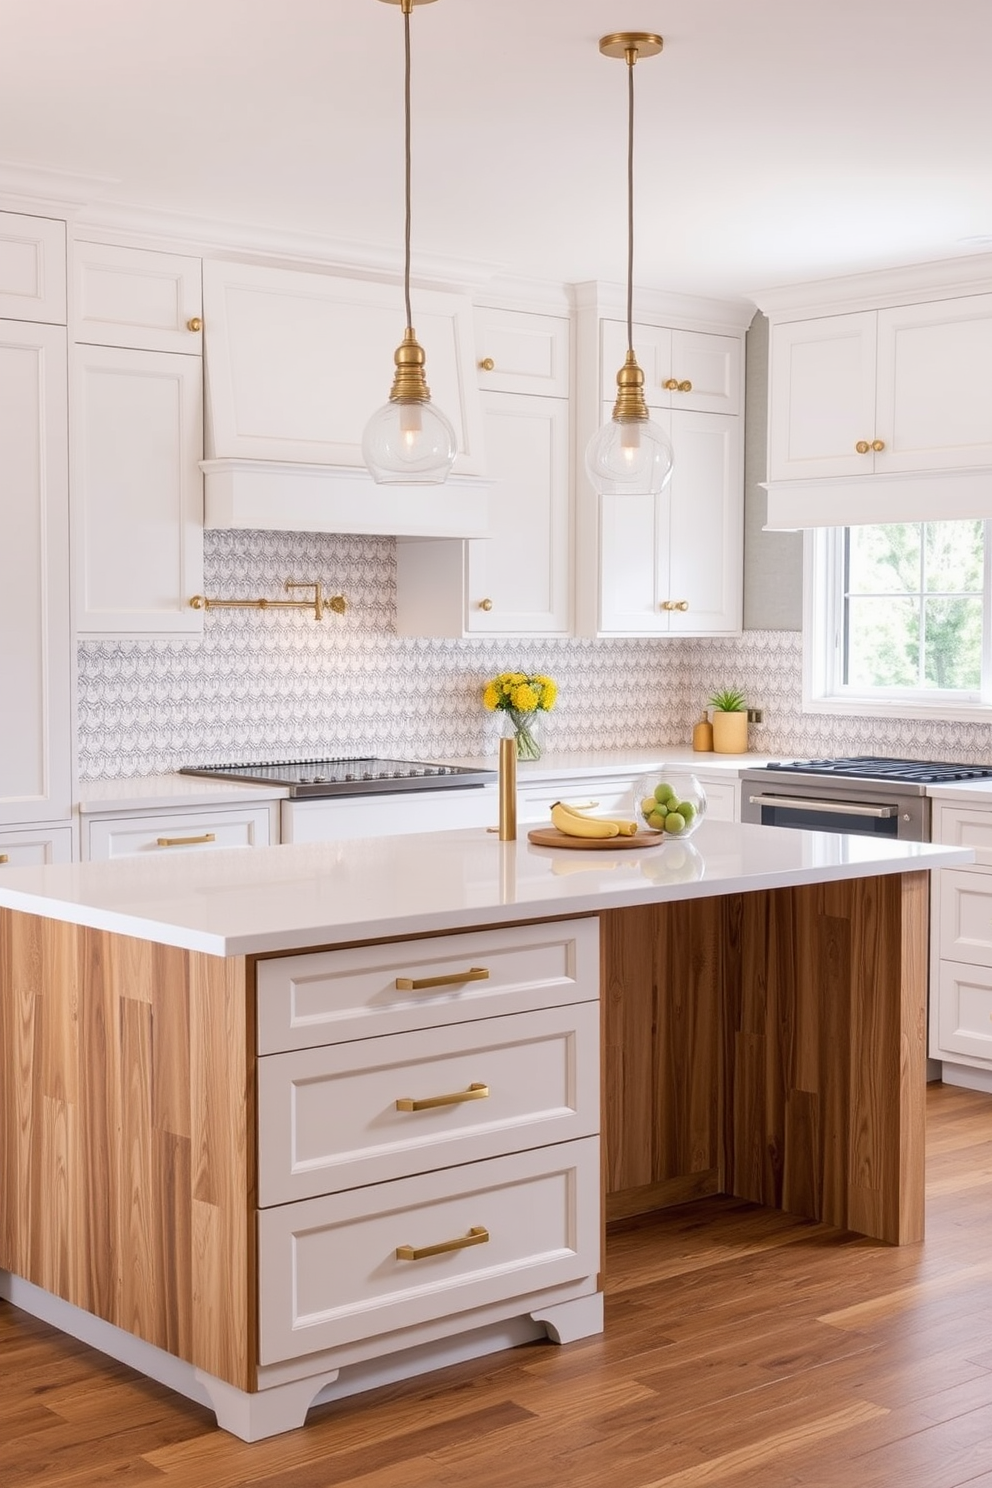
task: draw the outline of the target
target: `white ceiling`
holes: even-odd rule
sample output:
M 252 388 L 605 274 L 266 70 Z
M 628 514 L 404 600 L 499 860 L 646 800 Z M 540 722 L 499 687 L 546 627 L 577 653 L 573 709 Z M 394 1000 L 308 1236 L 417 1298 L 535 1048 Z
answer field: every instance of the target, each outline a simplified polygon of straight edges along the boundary
M 624 64 L 599 56 L 598 37 L 616 29 L 658 30 L 666 40 L 663 54 L 637 66 L 637 283 L 719 296 L 825 275 L 987 251 L 992 244 L 992 0 L 585 0 L 438 0 L 414 11 L 414 255 L 477 261 L 503 273 L 556 280 L 624 279 L 626 80 Z M 371 0 L 0 0 L 0 183 L 31 179 L 37 169 L 75 175 L 79 196 L 106 209 L 137 206 L 399 253 L 402 228 L 402 20 L 398 6 Z

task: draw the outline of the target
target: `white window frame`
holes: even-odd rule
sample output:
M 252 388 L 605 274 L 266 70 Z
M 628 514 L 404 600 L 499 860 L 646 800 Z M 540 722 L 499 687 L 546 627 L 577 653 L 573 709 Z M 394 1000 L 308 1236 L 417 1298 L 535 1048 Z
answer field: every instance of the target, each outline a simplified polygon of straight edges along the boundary
M 992 592 L 992 523 L 986 521 L 984 560 L 984 592 L 982 640 L 982 681 L 980 694 L 943 691 L 922 693 L 901 688 L 878 689 L 867 695 L 848 688 L 840 681 L 843 663 L 843 609 L 842 594 L 843 528 L 806 529 L 804 535 L 802 712 L 861 717 L 892 717 L 990 723 L 992 719 L 992 618 L 989 597 Z

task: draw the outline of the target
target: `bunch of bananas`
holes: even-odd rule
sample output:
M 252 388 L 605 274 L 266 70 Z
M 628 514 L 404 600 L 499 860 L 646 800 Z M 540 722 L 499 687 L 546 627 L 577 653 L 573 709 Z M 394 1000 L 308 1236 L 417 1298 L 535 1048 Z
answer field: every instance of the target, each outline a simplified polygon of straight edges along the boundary
M 551 823 L 566 836 L 593 839 L 604 839 L 635 835 L 639 825 L 634 821 L 622 819 L 612 819 L 592 816 L 583 810 L 558 801 L 551 806 Z

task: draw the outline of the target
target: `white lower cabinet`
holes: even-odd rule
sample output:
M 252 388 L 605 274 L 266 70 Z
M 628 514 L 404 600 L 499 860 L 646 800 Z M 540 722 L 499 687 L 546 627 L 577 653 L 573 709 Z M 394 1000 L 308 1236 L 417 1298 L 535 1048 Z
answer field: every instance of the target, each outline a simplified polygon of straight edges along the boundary
M 621 775 L 604 777 L 579 777 L 538 785 L 518 784 L 517 801 L 518 824 L 548 824 L 552 805 L 559 800 L 581 807 L 588 806 L 599 814 L 633 815 L 635 811 L 634 791 L 638 780 L 647 770 L 627 771 Z M 736 778 L 706 776 L 704 768 L 688 763 L 672 763 L 672 773 L 697 775 L 706 795 L 706 815 L 709 820 L 731 822 L 739 819 L 739 789 Z
M 431 832 L 495 825 L 498 819 L 498 798 L 496 785 L 488 786 L 386 793 L 378 795 L 283 801 L 281 805 L 281 841 L 298 843 L 353 839 L 384 834 Z
M 217 848 L 267 846 L 278 841 L 277 803 L 260 803 L 254 806 L 201 808 L 197 810 L 161 812 L 124 812 L 83 818 L 83 857 L 90 860 L 103 860 L 138 855 L 163 855 Z
M 299 1376 L 311 1355 L 315 1374 L 356 1357 L 373 1358 L 519 1315 L 555 1319 L 558 1310 L 598 1298 L 601 1257 L 599 1125 L 598 920 L 581 919 L 274 958 L 258 963 L 259 1299 L 259 1366 L 286 1366 Z M 595 1309 L 581 1312 L 585 1333 L 597 1329 Z M 563 1324 L 562 1336 L 580 1336 Z
M 37 866 L 52 863 L 67 863 L 73 860 L 73 828 L 67 824 L 63 826 L 43 826 L 15 831 L 0 831 L 0 872 L 4 866 Z
M 974 848 L 977 862 L 968 868 L 939 870 L 931 875 L 931 939 L 929 1055 L 943 1062 L 945 1080 L 992 1090 L 992 827 L 992 800 L 987 807 L 936 801 L 933 808 L 932 839 L 937 842 Z

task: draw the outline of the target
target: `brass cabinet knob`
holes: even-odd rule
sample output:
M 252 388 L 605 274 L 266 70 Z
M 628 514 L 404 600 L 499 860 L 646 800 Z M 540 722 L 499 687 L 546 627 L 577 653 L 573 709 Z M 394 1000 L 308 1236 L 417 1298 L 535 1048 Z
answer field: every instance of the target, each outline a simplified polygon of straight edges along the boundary
M 678 380 L 674 378 L 667 378 L 662 385 L 665 390 L 672 391 L 678 391 L 680 386 Z
M 489 598 L 485 598 L 479 602 L 479 609 L 485 612 L 490 612 L 493 608 L 493 601 Z
M 196 316 L 191 318 L 187 322 L 187 329 L 192 332 L 201 332 L 203 325 L 202 317 Z
M 686 600 L 672 601 L 674 600 L 666 600 L 661 602 L 660 609 L 667 611 L 687 611 L 690 603 Z
M 487 372 L 493 371 L 495 367 L 494 359 L 490 357 L 486 357 L 479 361 L 479 365 L 480 369 Z
M 873 452 L 880 452 L 884 451 L 885 447 L 884 441 L 876 439 L 872 441 L 871 448 Z
M 687 393 L 692 391 L 692 384 L 690 380 L 685 380 L 678 383 L 678 392 Z
M 856 452 L 860 454 L 865 454 L 870 452 L 871 446 L 868 441 L 861 440 L 856 443 Z
M 8 863 L 9 859 L 9 855 L 3 852 L 0 856 L 0 864 L 4 864 Z

